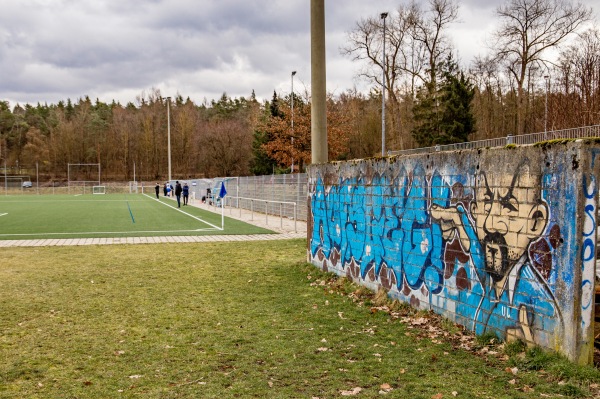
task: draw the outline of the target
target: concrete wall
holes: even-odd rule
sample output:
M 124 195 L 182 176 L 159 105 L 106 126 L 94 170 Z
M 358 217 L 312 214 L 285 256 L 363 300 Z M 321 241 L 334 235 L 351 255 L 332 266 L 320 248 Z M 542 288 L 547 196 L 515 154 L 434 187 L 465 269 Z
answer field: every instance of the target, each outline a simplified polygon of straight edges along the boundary
M 551 142 L 540 145 L 437 153 L 314 165 L 309 168 L 308 259 L 317 267 L 346 276 L 374 290 L 384 287 L 391 297 L 407 302 L 419 309 L 430 309 L 481 334 L 491 331 L 504 340 L 518 339 L 563 353 L 577 363 L 591 363 L 593 358 L 593 323 L 598 190 L 600 163 L 600 143 L 579 140 L 567 142 Z

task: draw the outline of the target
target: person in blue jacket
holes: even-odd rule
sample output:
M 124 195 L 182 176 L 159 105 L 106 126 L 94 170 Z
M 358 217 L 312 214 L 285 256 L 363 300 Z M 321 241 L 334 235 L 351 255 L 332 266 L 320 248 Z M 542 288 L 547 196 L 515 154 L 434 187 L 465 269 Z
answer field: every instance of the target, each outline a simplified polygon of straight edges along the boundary
M 184 206 L 188 204 L 189 194 L 189 187 L 186 181 L 183 185 L 182 190 L 183 200 L 183 204 Z

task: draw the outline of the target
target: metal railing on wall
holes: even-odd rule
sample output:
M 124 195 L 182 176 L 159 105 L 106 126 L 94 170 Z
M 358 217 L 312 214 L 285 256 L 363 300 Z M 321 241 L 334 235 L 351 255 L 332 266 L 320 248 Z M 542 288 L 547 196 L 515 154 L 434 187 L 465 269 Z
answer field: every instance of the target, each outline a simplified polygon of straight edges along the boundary
M 600 125 L 595 125 L 583 127 L 543 132 L 514 136 L 510 135 L 505 137 L 452 144 L 395 151 L 388 151 L 388 155 L 409 155 L 434 152 L 439 151 L 452 151 L 491 147 L 499 147 L 512 144 L 519 145 L 527 145 L 550 140 L 565 139 L 575 139 L 593 137 L 600 137 Z
M 303 173 L 290 174 L 234 177 L 222 177 L 211 179 L 186 179 L 190 187 L 190 195 L 194 198 L 200 200 L 204 198 L 206 203 L 216 205 L 216 199 L 219 195 L 220 185 L 224 182 L 227 191 L 226 202 L 227 207 L 237 208 L 249 210 L 257 203 L 265 204 L 259 209 L 254 207 L 254 211 L 289 219 L 307 221 L 307 210 L 305 205 L 307 197 L 307 175 Z
M 229 213 L 233 214 L 233 208 L 239 209 L 241 218 L 242 213 L 241 212 L 242 209 L 249 209 L 251 213 L 251 220 L 254 220 L 254 216 L 255 212 L 265 215 L 265 224 L 269 226 L 269 215 L 274 215 L 280 219 L 280 228 L 283 229 L 283 220 L 285 216 L 283 211 L 284 207 L 293 207 L 293 217 L 290 219 L 294 220 L 294 232 L 297 232 L 297 223 L 298 206 L 296 202 L 277 201 L 273 201 L 255 198 L 235 197 L 229 195 L 225 197 L 223 202 L 225 207 L 229 209 Z M 273 212 L 273 207 L 279 207 L 279 214 L 274 214 Z M 242 207 L 242 203 L 246 203 L 246 206 Z

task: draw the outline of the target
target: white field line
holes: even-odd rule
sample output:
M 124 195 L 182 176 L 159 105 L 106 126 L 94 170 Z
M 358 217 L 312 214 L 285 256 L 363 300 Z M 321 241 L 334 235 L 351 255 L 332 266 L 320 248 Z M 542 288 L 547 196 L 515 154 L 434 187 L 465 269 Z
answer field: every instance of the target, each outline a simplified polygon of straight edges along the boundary
M 8 213 L 2 213 L 1 215 L 0 213 L 0 217 L 3 216 L 8 215 Z
M 159 202 L 164 205 L 169 207 L 182 213 L 190 217 L 208 225 L 214 228 L 219 230 L 223 230 L 222 228 L 214 225 L 202 219 L 188 213 L 184 211 L 179 208 L 172 206 L 171 205 L 156 199 L 153 197 L 147 194 L 143 194 L 143 195 L 148 197 L 149 198 Z
M 97 235 L 106 234 L 118 234 L 141 233 L 165 233 L 162 235 L 167 236 L 171 233 L 193 232 L 206 231 L 215 231 L 214 228 L 205 228 L 207 229 L 183 230 L 171 230 L 167 231 L 163 230 L 151 231 L 115 231 L 83 232 L 58 232 L 40 233 L 4 234 L 0 234 L 0 237 L 11 236 L 17 236 L 21 237 L 32 236 L 49 236 L 72 235 L 84 235 L 99 234 Z M 118 237 L 124 239 L 128 238 L 132 238 L 132 235 L 127 237 Z M 221 230 L 218 227 L 216 230 Z

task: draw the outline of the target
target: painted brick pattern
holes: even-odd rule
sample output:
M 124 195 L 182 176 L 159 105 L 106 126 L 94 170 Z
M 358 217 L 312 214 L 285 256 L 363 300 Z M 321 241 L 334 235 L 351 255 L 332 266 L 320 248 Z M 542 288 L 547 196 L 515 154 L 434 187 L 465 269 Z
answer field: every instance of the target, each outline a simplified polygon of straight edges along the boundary
M 322 269 L 346 276 L 374 290 L 385 288 L 390 296 L 409 303 L 416 308 L 433 310 L 479 334 L 491 332 L 506 340 L 518 339 L 558 351 L 580 363 L 590 363 L 593 355 L 593 307 L 598 195 L 597 182 L 600 145 L 582 140 L 575 142 L 547 143 L 543 145 L 439 153 L 400 157 L 371 159 L 311 166 L 309 170 L 309 192 L 308 255 L 311 262 Z

